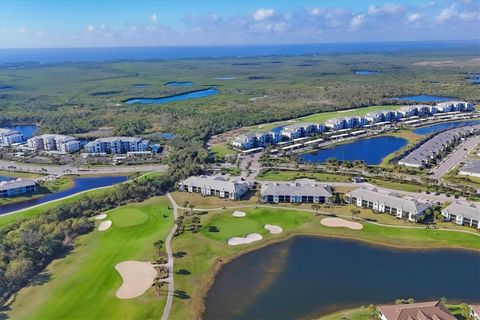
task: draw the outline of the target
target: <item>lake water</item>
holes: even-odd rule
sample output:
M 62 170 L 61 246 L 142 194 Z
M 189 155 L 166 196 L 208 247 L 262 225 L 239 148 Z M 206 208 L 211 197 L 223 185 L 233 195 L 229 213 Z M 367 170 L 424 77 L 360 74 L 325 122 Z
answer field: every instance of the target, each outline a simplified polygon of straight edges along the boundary
M 161 138 L 168 140 L 174 139 L 176 135 L 172 133 L 166 132 L 159 134 Z
M 299 155 L 301 161 L 313 163 L 325 163 L 330 158 L 335 158 L 339 160 L 349 160 L 347 161 L 363 160 L 366 164 L 373 165 L 378 165 L 388 155 L 398 150 L 407 145 L 408 141 L 402 138 L 390 136 L 379 136 L 381 137 L 376 137 L 361 139 L 351 142 L 330 147 L 313 152 Z
M 128 104 L 164 104 L 170 102 L 180 101 L 199 98 L 207 97 L 213 95 L 219 94 L 221 92 L 214 88 L 201 89 L 203 90 L 192 91 L 181 94 L 170 96 L 154 98 L 133 98 L 123 101 Z
M 172 81 L 165 83 L 166 86 L 173 87 L 190 86 L 194 85 L 193 84 L 192 82 L 188 81 L 179 82 L 177 81 Z
M 206 306 L 205 319 L 285 319 L 314 318 L 342 309 L 371 304 L 393 303 L 395 299 L 412 297 L 418 301 L 438 300 L 445 296 L 450 302 L 460 302 L 470 303 L 480 301 L 480 254 L 472 252 L 448 249 L 421 251 L 396 249 L 372 246 L 351 240 L 333 239 L 301 236 L 245 254 L 222 267 L 206 297 Z
M 396 100 L 414 102 L 422 102 L 426 103 L 433 102 L 441 102 L 453 100 L 457 99 L 453 97 L 439 96 L 429 95 L 425 95 L 421 94 L 423 95 L 405 96 L 391 98 L 392 100 Z
M 431 134 L 442 131 L 448 129 L 452 129 L 454 128 L 480 124 L 480 120 L 467 120 L 465 121 L 459 121 L 451 122 L 439 123 L 426 126 L 417 128 L 412 131 L 416 134 L 422 135 Z
M 475 84 L 480 84 L 480 73 L 479 75 L 475 75 L 470 78 L 469 81 L 470 83 Z
M 379 71 L 371 70 L 353 70 L 354 74 L 359 75 L 374 75 L 379 74 Z
M 37 205 L 50 201 L 58 199 L 75 194 L 76 193 L 96 188 L 108 186 L 116 184 L 127 180 L 127 176 L 104 176 L 100 177 L 80 177 L 74 178 L 74 186 L 66 190 L 58 192 L 47 194 L 39 198 L 32 199 L 25 201 L 16 203 L 1 205 L 0 208 L 0 215 Z
M 25 125 L 12 125 L 0 126 L 0 127 L 15 130 L 21 132 L 25 138 L 29 138 L 33 136 L 38 129 L 39 128 L 35 125 L 31 124 L 27 124 Z
M 12 89 L 12 87 L 7 85 L 0 85 L 0 91 Z
M 232 80 L 236 78 L 234 77 L 230 77 L 227 76 L 223 77 L 217 77 L 214 79 L 221 80 Z

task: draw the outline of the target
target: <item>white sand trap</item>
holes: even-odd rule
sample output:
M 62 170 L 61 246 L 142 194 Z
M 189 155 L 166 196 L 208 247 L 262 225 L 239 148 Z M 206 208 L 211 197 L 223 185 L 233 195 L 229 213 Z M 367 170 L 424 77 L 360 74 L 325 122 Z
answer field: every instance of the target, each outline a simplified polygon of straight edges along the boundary
M 99 231 L 104 231 L 110 228 L 112 224 L 112 221 L 111 220 L 107 220 L 102 222 L 101 222 L 98 228 Z
M 245 217 L 246 215 L 246 213 L 244 212 L 238 211 L 234 211 L 232 214 L 232 216 L 237 217 Z
M 284 231 L 283 230 L 280 226 L 275 225 L 265 224 L 264 227 L 266 229 L 272 234 L 278 234 Z
M 121 287 L 115 292 L 118 299 L 130 299 L 138 297 L 145 293 L 152 285 L 157 273 L 151 262 L 131 261 L 124 261 L 116 265 L 115 268 L 120 274 L 123 281 Z
M 98 214 L 100 215 L 96 215 L 94 218 L 97 220 L 102 220 L 106 218 L 107 216 L 107 214 Z
M 247 244 L 262 240 L 264 238 L 258 233 L 251 233 L 243 237 L 235 237 L 229 238 L 227 244 L 233 246 L 238 245 Z
M 349 228 L 353 230 L 359 230 L 363 228 L 363 225 L 357 222 L 350 221 L 340 218 L 325 218 L 321 220 L 321 224 L 325 226 L 332 227 L 344 227 Z

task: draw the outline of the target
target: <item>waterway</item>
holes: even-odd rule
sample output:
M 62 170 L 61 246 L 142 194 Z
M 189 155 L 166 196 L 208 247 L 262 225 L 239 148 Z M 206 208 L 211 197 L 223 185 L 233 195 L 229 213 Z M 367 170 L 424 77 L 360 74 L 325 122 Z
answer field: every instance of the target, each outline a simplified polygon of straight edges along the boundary
M 480 124 L 480 120 L 465 120 L 467 121 L 463 121 L 447 122 L 434 124 L 417 128 L 412 131 L 416 134 L 423 135 L 431 134 L 449 129 Z
M 31 137 L 35 134 L 38 129 L 38 127 L 37 126 L 33 124 L 15 125 L 11 124 L 13 125 L 8 125 L 0 126 L 0 127 L 5 128 L 6 128 L 18 131 L 23 134 L 26 140 L 27 139 Z
M 455 100 L 455 98 L 453 97 L 439 96 L 429 95 L 425 95 L 421 94 L 423 95 L 405 96 L 391 98 L 392 100 L 396 100 L 412 102 L 430 103 L 437 102 L 442 102 L 446 101 Z
M 375 75 L 379 74 L 379 71 L 371 70 L 353 70 L 354 74 L 359 75 Z
M 347 161 L 363 160 L 366 164 L 373 165 L 379 165 L 386 156 L 402 148 L 407 145 L 408 141 L 402 138 L 391 136 L 379 136 L 381 137 L 376 137 L 361 139 L 355 141 L 337 145 L 318 150 L 310 153 L 303 154 L 299 156 L 300 160 L 304 162 L 317 163 L 325 163 L 330 158 Z
M 69 196 L 80 192 L 102 187 L 113 185 L 127 180 L 127 176 L 103 176 L 99 177 L 78 177 L 74 178 L 74 185 L 69 189 L 44 195 L 40 197 L 16 203 L 6 204 L 0 206 L 0 215 L 8 213 L 27 208 L 54 200 Z
M 206 297 L 206 305 L 205 319 L 285 319 L 314 318 L 339 310 L 363 305 L 387 303 L 392 303 L 399 298 L 413 298 L 418 301 L 438 300 L 445 296 L 450 303 L 459 302 L 471 303 L 480 301 L 480 254 L 466 251 L 449 249 L 419 251 L 375 246 L 351 240 L 299 236 L 243 255 L 222 267 Z
M 192 91 L 176 95 L 154 98 L 133 98 L 123 101 L 127 104 L 163 104 L 171 102 L 180 101 L 199 98 L 207 97 L 213 95 L 219 94 L 220 91 L 213 87 L 209 88 L 200 90 Z

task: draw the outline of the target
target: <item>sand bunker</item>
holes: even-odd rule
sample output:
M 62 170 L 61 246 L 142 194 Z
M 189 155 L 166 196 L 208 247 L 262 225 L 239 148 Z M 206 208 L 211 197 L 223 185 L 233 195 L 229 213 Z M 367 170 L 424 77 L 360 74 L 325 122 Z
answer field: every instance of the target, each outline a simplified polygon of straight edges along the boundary
M 278 234 L 284 231 L 283 230 L 280 226 L 275 225 L 265 224 L 264 227 L 266 229 L 272 234 Z
M 112 224 L 112 221 L 109 220 L 101 222 L 98 228 L 99 231 L 104 231 L 110 228 Z
M 121 287 L 115 292 L 118 299 L 130 299 L 138 297 L 145 293 L 152 285 L 157 273 L 153 266 L 150 262 L 132 261 L 124 261 L 116 265 L 115 268 L 120 274 L 123 281 Z
M 237 217 L 245 217 L 246 215 L 246 213 L 244 212 L 238 211 L 234 211 L 232 214 L 232 216 Z
M 363 225 L 357 222 L 350 221 L 340 218 L 325 218 L 321 220 L 321 224 L 325 226 L 332 227 L 344 227 L 349 228 L 353 230 L 359 230 L 363 228 Z
M 264 238 L 258 233 L 251 233 L 243 237 L 235 237 L 229 238 L 227 244 L 233 246 L 238 245 L 247 244 L 258 241 L 262 240 Z
M 97 220 L 102 220 L 106 218 L 107 216 L 107 214 L 98 214 L 100 215 L 96 215 L 94 218 Z

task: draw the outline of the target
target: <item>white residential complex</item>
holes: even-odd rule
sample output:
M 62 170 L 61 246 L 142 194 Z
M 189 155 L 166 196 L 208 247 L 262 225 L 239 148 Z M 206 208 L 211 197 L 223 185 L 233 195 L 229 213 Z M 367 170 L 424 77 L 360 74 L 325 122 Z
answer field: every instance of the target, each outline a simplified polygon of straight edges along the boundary
M 73 137 L 63 135 L 51 134 L 45 134 L 33 137 L 27 140 L 28 147 L 33 148 L 38 150 L 51 151 L 56 151 L 66 153 L 71 153 L 76 152 L 80 150 L 80 142 Z
M 459 170 L 458 174 L 460 175 L 476 177 L 480 178 L 480 160 L 472 160 L 470 161 L 466 161 L 463 165 Z
M 394 193 L 382 192 L 374 188 L 370 189 L 366 188 L 358 188 L 346 194 L 347 202 L 355 205 L 359 207 L 363 207 L 373 209 L 374 211 L 388 213 L 394 215 L 398 218 L 407 219 L 413 222 L 417 221 L 417 218 L 424 214 L 425 211 L 432 206 L 429 202 L 418 199 L 411 198 L 406 196 L 402 197 Z
M 327 185 L 319 183 L 311 179 L 299 179 L 292 182 L 266 182 L 261 185 L 261 199 L 263 202 L 276 203 L 280 203 L 284 202 L 291 203 L 330 203 L 333 195 L 331 187 Z
M 274 145 L 284 140 L 293 140 L 325 132 L 326 130 L 333 131 L 360 128 L 370 125 L 379 125 L 392 122 L 403 121 L 408 119 L 429 116 L 437 113 L 458 112 L 470 112 L 474 110 L 473 104 L 463 101 L 451 101 L 439 103 L 433 106 L 429 105 L 416 105 L 404 106 L 397 110 L 386 110 L 366 113 L 364 116 L 350 116 L 339 118 L 334 118 L 327 120 L 324 124 L 316 123 L 301 123 L 289 125 L 279 129 L 279 132 L 274 131 L 241 135 L 236 137 L 231 143 L 234 147 L 245 150 L 264 146 L 269 144 Z
M 141 138 L 133 137 L 109 137 L 107 138 L 100 138 L 90 142 L 85 145 L 85 149 L 88 153 L 97 154 L 123 154 L 129 152 L 136 152 L 147 151 L 149 148 L 149 141 Z
M 447 152 L 465 137 L 480 133 L 480 125 L 462 127 L 444 131 L 434 136 L 412 151 L 400 160 L 397 164 L 412 167 L 419 168 L 435 164 L 437 160 L 442 158 L 446 152 Z
M 16 143 L 22 143 L 24 140 L 24 136 L 18 131 L 4 128 L 0 128 L 0 145 L 9 146 Z
M 442 214 L 445 218 L 446 221 L 453 221 L 459 225 L 471 226 L 475 228 L 480 229 L 480 206 L 473 203 L 464 203 L 456 201 L 452 203 L 442 210 Z
M 179 190 L 185 192 L 199 193 L 205 196 L 216 196 L 233 200 L 239 199 L 248 190 L 249 186 L 248 182 L 244 181 L 226 179 L 222 177 L 204 176 L 193 176 L 184 180 L 179 183 Z

